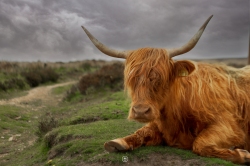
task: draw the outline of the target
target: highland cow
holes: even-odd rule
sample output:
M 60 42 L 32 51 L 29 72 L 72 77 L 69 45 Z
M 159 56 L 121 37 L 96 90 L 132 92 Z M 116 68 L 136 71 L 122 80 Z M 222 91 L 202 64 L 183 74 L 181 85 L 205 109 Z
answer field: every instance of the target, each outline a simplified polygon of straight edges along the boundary
M 188 43 L 179 48 L 172 49 L 150 48 L 141 48 L 137 50 L 125 51 L 119 51 L 111 49 L 101 43 L 92 36 L 85 27 L 81 26 L 95 46 L 101 51 L 109 56 L 126 59 L 124 73 L 124 84 L 125 88 L 132 100 L 128 118 L 145 123 L 145 126 L 138 130 L 134 134 L 124 137 L 109 141 L 104 144 L 105 149 L 110 152 L 125 151 L 133 150 L 142 146 L 162 145 L 163 144 L 174 147 L 191 150 L 196 154 L 207 157 L 216 157 L 237 163 L 242 164 L 250 162 L 250 155 L 248 152 L 250 149 L 250 97 L 249 89 L 250 81 L 250 65 L 240 69 L 233 68 L 225 65 L 218 65 L 194 62 L 195 61 L 182 60 L 176 61 L 172 59 L 175 56 L 188 52 L 196 45 L 212 16 L 211 16 L 191 39 Z

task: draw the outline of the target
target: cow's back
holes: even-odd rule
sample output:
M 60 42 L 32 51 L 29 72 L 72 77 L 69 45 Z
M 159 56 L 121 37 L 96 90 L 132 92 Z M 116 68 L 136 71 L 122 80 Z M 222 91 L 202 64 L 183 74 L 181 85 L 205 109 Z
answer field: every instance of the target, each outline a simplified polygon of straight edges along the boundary
M 224 69 L 229 73 L 229 74 L 236 82 L 240 89 L 241 89 L 246 92 L 246 95 L 247 93 L 248 97 L 250 97 L 250 93 L 248 92 L 250 92 L 249 88 L 250 84 L 250 65 L 244 67 L 242 68 L 237 69 L 239 68 L 228 67 Z

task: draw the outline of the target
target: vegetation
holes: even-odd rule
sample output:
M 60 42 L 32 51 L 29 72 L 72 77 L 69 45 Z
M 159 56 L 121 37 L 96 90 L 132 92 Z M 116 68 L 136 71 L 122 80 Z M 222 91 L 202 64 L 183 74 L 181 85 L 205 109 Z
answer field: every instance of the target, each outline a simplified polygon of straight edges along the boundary
M 164 146 L 142 147 L 131 152 L 117 153 L 107 153 L 103 147 L 104 142 L 131 134 L 144 125 L 137 122 L 127 120 L 128 111 L 130 102 L 122 90 L 122 70 L 123 66 L 119 63 L 115 63 L 107 66 L 100 66 L 100 71 L 87 66 L 85 69 L 76 69 L 79 70 L 86 70 L 91 73 L 87 75 L 83 75 L 77 85 L 58 87 L 52 90 L 51 96 L 64 96 L 64 100 L 54 105 L 39 107 L 34 111 L 32 107 L 34 105 L 24 107 L 18 106 L 0 105 L 0 155 L 1 165 L 6 166 L 24 165 L 28 166 L 37 165 L 50 165 L 63 166 L 97 164 L 104 164 L 109 165 L 118 164 L 122 164 L 122 157 L 127 156 L 130 162 L 138 162 L 144 164 L 149 162 L 154 155 L 178 156 L 178 160 L 182 160 L 187 161 L 191 159 L 197 160 L 205 165 L 235 165 L 223 160 L 212 158 L 204 158 L 196 155 L 189 151 Z M 56 68 L 56 73 L 62 77 L 61 73 L 62 68 Z M 87 81 L 91 81 L 88 85 Z
M 123 89 L 123 75 L 124 65 L 120 62 L 116 62 L 108 65 L 105 65 L 99 69 L 92 73 L 90 73 L 81 77 L 78 84 L 71 87 L 70 92 L 69 90 L 65 99 L 69 101 L 78 99 L 76 100 L 82 99 L 83 95 L 88 95 L 98 90 L 108 89 L 114 91 L 119 91 Z
M 44 84 L 59 82 L 63 82 L 69 79 L 76 79 L 84 74 L 92 72 L 99 68 L 103 65 L 104 61 L 98 61 L 92 60 L 94 61 L 73 62 L 69 63 L 45 63 L 39 62 L 27 63 L 5 62 L 6 61 L 0 62 L 0 92 L 10 92 L 18 90 L 24 90 Z
M 122 89 L 123 77 L 123 73 L 124 67 L 122 63 L 115 63 L 113 64 L 104 66 L 95 72 L 94 73 L 83 76 L 80 80 L 78 86 L 79 89 L 82 94 L 87 94 L 87 90 L 92 87 L 92 88 L 99 89 L 107 86 L 112 89 L 115 90 L 120 90 Z
M 35 87 L 41 84 L 49 82 L 56 82 L 58 80 L 59 76 L 52 68 L 43 68 L 37 67 L 39 68 L 30 69 L 26 72 L 22 73 L 22 75 L 26 80 L 28 84 L 32 87 Z

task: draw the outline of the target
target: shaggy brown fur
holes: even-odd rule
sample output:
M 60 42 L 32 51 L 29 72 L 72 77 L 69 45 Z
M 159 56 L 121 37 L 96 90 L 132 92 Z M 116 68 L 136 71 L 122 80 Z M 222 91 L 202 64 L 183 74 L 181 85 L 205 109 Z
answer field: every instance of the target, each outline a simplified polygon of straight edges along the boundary
M 127 58 L 124 72 L 125 78 L 125 88 L 132 100 L 131 107 L 128 118 L 147 123 L 146 126 L 140 129 L 132 135 L 105 143 L 105 147 L 116 146 L 120 148 L 119 150 L 131 150 L 139 147 L 143 145 L 158 145 L 164 143 L 170 146 L 193 150 L 193 152 L 203 156 L 217 157 L 237 163 L 245 163 L 250 162 L 250 153 L 241 149 L 250 150 L 250 130 L 249 126 L 250 116 L 250 95 L 248 87 L 250 84 L 250 66 L 241 69 L 237 69 L 226 66 L 208 64 L 189 61 L 175 61 L 171 59 L 165 49 L 147 48 L 144 48 L 131 52 Z

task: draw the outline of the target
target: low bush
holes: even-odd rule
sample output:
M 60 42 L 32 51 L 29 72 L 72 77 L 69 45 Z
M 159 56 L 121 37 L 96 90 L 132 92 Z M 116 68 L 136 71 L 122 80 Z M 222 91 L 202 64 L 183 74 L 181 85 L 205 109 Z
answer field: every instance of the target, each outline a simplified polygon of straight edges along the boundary
M 84 74 L 96 71 L 98 69 L 106 63 L 105 61 L 88 60 L 86 61 L 80 61 L 64 63 L 60 62 L 52 63 L 53 62 L 44 63 L 39 61 L 37 62 L 12 62 L 0 61 L 0 91 L 5 91 L 22 89 L 26 89 L 31 87 L 35 87 L 45 83 L 51 82 L 64 81 L 75 80 Z
M 7 89 L 24 89 L 25 87 L 25 83 L 23 79 L 19 78 L 11 78 L 10 80 L 6 80 L 4 83 L 7 87 Z
M 41 138 L 47 133 L 53 129 L 57 127 L 58 127 L 58 122 L 53 116 L 48 113 L 42 117 L 38 123 L 38 129 L 36 133 L 36 135 L 40 138 Z
M 92 88 L 97 89 L 104 87 L 109 87 L 115 91 L 120 90 L 123 88 L 123 75 L 124 65 L 121 63 L 117 63 L 119 62 L 115 63 L 112 63 L 114 64 L 104 66 L 95 72 L 84 76 L 81 78 L 78 84 L 78 88 L 79 90 L 82 94 L 86 94 L 87 90 L 92 87 Z
M 31 72 L 27 72 L 22 74 L 26 79 L 26 80 L 31 87 L 33 87 L 38 86 L 41 82 L 42 79 L 40 75 L 36 73 Z
M 82 67 L 84 71 L 89 72 L 91 70 L 92 66 L 90 62 L 86 62 L 82 64 L 81 67 Z
M 23 79 L 19 78 L 11 78 L 2 82 L 0 82 L 0 91 L 6 91 L 10 89 L 24 89 L 26 85 L 25 81 Z
M 6 91 L 7 89 L 6 85 L 4 83 L 0 82 L 0 91 Z
M 56 82 L 59 78 L 59 76 L 55 71 L 50 68 L 45 68 L 39 67 L 37 68 L 31 69 L 28 71 L 22 73 L 22 76 L 24 76 L 30 86 L 33 87 L 37 86 L 42 83 L 52 82 Z

